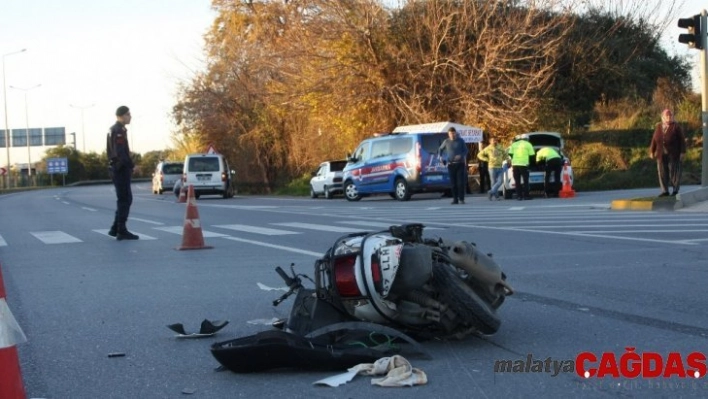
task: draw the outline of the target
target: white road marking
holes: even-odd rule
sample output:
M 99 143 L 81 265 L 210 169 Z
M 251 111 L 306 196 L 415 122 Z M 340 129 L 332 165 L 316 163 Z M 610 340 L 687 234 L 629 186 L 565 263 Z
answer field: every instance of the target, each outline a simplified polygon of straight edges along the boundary
M 274 225 L 306 229 L 313 230 L 321 231 L 338 232 L 345 233 L 361 231 L 363 229 L 353 228 L 341 227 L 326 225 L 292 222 L 294 223 L 270 223 Z
M 243 239 L 235 237 L 227 236 L 222 237 L 228 240 L 246 243 L 254 245 L 262 246 L 292 252 L 308 255 L 319 258 L 323 256 L 323 253 L 304 250 L 299 248 L 289 247 L 251 240 Z
M 144 234 L 143 234 L 133 231 L 130 232 L 139 236 L 141 240 L 157 240 L 157 238 Z M 113 239 L 115 239 L 115 238 L 108 235 L 108 229 L 97 229 L 91 231 L 107 236 Z
M 5 241 L 1 235 L 0 236 L 0 247 L 2 247 L 7 246 L 7 242 Z
M 303 233 L 284 230 L 267 228 L 247 225 L 237 224 L 233 224 L 229 225 L 214 225 L 211 227 L 215 227 L 238 231 L 259 234 L 267 235 L 271 236 L 280 235 L 301 234 Z
M 39 232 L 30 232 L 30 234 L 46 244 L 56 244 L 73 243 L 84 242 L 79 239 L 61 231 L 41 231 Z
M 82 207 L 82 209 L 87 210 L 92 212 L 96 212 L 97 210 L 92 208 L 86 207 Z
M 131 221 L 137 221 L 150 224 L 159 225 L 164 225 L 164 223 L 143 219 L 131 217 L 128 219 Z
M 683 240 L 668 240 L 650 239 L 629 237 L 598 234 L 593 234 L 570 232 L 564 232 L 541 230 L 524 229 L 486 226 L 473 226 L 479 228 L 496 230 L 513 231 L 548 234 L 563 235 L 581 237 L 587 237 L 606 238 L 620 240 L 652 242 L 671 244 L 693 245 L 697 245 L 697 244 Z
M 66 201 L 63 201 L 61 202 L 67 205 L 71 205 L 71 203 Z
M 154 229 L 163 231 L 180 235 L 182 235 L 184 231 L 184 226 L 168 226 L 164 227 L 155 227 Z M 229 236 L 224 234 L 213 232 L 207 231 L 202 229 L 202 237 L 227 237 Z
M 339 221 L 338 223 L 351 225 L 362 226 L 366 226 L 387 229 L 393 225 L 398 225 L 395 223 L 388 223 L 368 221 Z M 425 230 L 443 230 L 443 228 L 433 227 L 427 227 L 426 225 Z

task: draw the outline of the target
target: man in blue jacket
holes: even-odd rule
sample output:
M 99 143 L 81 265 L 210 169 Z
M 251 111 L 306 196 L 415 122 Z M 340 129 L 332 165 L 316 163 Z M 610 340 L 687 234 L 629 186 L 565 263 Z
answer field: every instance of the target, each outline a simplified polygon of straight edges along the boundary
M 116 123 L 111 127 L 107 137 L 107 154 L 109 161 L 111 175 L 114 185 L 117 198 L 117 208 L 114 221 L 108 234 L 114 237 L 118 240 L 135 240 L 140 237 L 128 231 L 126 225 L 132 201 L 131 181 L 134 165 L 130 153 L 126 126 L 131 122 L 131 115 L 128 106 L 120 106 L 116 111 Z

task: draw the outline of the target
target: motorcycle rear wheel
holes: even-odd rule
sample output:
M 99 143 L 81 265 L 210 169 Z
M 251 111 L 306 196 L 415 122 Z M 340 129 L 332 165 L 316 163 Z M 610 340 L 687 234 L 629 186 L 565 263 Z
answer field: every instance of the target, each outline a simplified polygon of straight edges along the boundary
M 493 334 L 499 329 L 501 322 L 490 305 L 478 296 L 477 293 L 462 280 L 453 266 L 445 263 L 435 262 L 433 269 L 433 284 L 443 300 L 457 315 L 467 323 L 478 328 L 479 331 L 485 334 Z

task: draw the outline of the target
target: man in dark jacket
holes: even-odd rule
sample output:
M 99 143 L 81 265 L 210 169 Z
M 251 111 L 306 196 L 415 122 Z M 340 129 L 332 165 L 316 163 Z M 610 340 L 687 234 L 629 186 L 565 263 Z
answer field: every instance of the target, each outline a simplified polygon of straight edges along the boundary
M 444 140 L 438 150 L 438 155 L 445 154 L 447 163 L 453 198 L 452 204 L 465 203 L 464 197 L 466 189 L 467 172 L 466 174 L 468 149 L 465 142 L 459 135 L 454 127 L 450 127 L 448 131 L 448 139 Z
M 114 237 L 118 240 L 135 240 L 140 237 L 128 231 L 126 225 L 132 201 L 131 179 L 134 167 L 130 153 L 126 125 L 130 123 L 131 119 L 131 115 L 128 106 L 120 106 L 116 111 L 116 123 L 111 127 L 107 137 L 107 154 L 109 161 L 111 175 L 114 185 L 117 198 L 117 208 L 114 221 L 108 234 Z
M 667 196 L 675 196 L 679 191 L 682 167 L 681 163 L 684 157 L 686 151 L 685 136 L 679 124 L 674 121 L 673 114 L 670 109 L 665 109 L 662 113 L 662 122 L 657 124 L 649 148 L 649 157 L 656 160 L 661 191 L 660 197 Z M 668 189 L 669 183 L 673 189 L 670 195 Z

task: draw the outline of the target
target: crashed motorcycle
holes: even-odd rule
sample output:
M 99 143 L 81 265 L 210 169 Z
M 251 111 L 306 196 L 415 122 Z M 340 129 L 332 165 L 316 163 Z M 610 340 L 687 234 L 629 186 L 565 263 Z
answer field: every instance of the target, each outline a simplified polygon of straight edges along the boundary
M 288 318 L 274 323 L 278 330 L 212 345 L 212 354 L 231 371 L 257 371 L 279 366 L 330 368 L 377 358 L 378 352 L 353 353 L 351 346 L 340 345 L 348 338 L 351 344 L 352 331 L 357 330 L 400 339 L 415 344 L 415 340 L 455 338 L 459 339 L 471 334 L 493 334 L 499 329 L 501 322 L 496 312 L 513 290 L 506 280 L 506 276 L 490 254 L 483 253 L 472 243 L 461 241 L 454 242 L 423 237 L 423 224 L 392 225 L 387 231 L 354 233 L 340 237 L 314 265 L 314 280 L 303 274 L 296 273 L 292 264 L 290 275 L 278 266 L 276 271 L 288 286 L 288 291 L 272 303 L 275 307 L 292 295 L 296 296 Z M 263 364 L 244 366 L 241 359 L 266 359 Z M 303 286 L 303 280 L 310 280 L 314 286 L 310 288 Z

